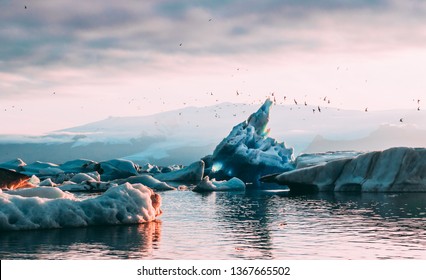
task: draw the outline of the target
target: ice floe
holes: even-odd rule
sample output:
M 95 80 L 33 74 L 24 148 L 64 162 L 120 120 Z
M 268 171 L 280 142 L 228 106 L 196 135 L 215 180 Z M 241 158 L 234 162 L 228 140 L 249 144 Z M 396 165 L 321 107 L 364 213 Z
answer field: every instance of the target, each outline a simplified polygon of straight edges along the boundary
M 139 183 L 151 188 L 151 189 L 159 191 L 170 190 L 176 190 L 176 188 L 149 175 L 141 175 L 137 176 L 133 176 L 128 178 L 115 180 L 114 182 L 119 184 L 128 183 L 134 184 Z
M 197 186 L 192 191 L 199 192 L 224 191 L 241 191 L 245 190 L 246 187 L 244 182 L 239 179 L 235 177 L 234 177 L 229 180 L 217 181 L 214 179 L 210 180 L 208 176 L 205 176 L 201 182 L 197 184 Z
M 116 187 L 110 188 L 100 196 L 83 200 L 76 199 L 73 195 L 65 193 L 56 188 L 38 188 L 35 190 L 26 190 L 20 193 L 31 197 L 27 197 L 17 194 L 10 194 L 0 190 L 0 230 L 22 230 L 52 228 L 77 227 L 94 225 L 129 224 L 142 223 L 152 221 L 162 213 L 160 208 L 161 204 L 161 197 L 150 189 L 142 184 L 136 184 L 132 185 L 128 183 Z M 51 196 L 55 199 L 47 198 Z
M 397 147 L 381 151 L 365 153 L 353 158 L 347 158 L 331 161 L 324 164 L 302 168 L 276 175 L 265 176 L 262 180 L 268 182 L 274 182 L 280 184 L 289 186 L 290 190 L 294 192 L 323 191 L 343 191 L 366 192 L 426 192 L 426 148 L 415 148 Z
M 204 169 L 205 165 L 203 161 L 197 161 L 186 167 L 181 169 L 165 173 L 160 173 L 152 175 L 157 179 L 161 181 L 165 181 L 186 182 L 199 182 L 202 180 L 204 173 Z

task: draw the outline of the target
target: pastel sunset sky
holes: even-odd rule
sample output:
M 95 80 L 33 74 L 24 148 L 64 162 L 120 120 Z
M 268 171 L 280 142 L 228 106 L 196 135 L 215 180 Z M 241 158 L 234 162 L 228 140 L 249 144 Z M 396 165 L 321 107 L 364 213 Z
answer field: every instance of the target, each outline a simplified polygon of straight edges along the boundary
M 189 0 L 175 1 L 161 0 L 133 1 L 129 0 L 75 1 L 66 0 L 46 1 L 32 1 L 0 0 L 0 133 L 37 134 L 98 120 L 111 116 L 145 115 L 190 106 L 206 106 L 223 102 L 260 103 L 274 92 L 278 102 L 290 105 L 294 99 L 314 105 L 320 103 L 325 96 L 330 102 L 330 106 L 346 109 L 363 110 L 426 109 L 426 78 L 426 2 L 418 0 L 265 0 L 261 1 L 239 0 Z

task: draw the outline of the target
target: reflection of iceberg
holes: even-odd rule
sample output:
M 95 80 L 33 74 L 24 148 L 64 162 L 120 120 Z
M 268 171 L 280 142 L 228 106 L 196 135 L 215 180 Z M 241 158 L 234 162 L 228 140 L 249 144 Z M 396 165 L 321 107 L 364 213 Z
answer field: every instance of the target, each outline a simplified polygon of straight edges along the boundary
M 161 197 L 150 189 L 140 184 L 132 185 L 127 183 L 116 187 L 110 188 L 102 195 L 84 200 L 78 200 L 73 196 L 55 188 L 55 193 L 50 193 L 46 196 L 42 188 L 37 188 L 31 191 L 39 191 L 29 197 L 22 197 L 17 190 L 15 194 L 11 194 L 0 192 L 0 207 L 2 210 L 0 213 L 0 230 L 15 230 L 49 228 L 78 227 L 84 226 L 108 224 L 133 224 L 147 222 L 155 220 L 156 216 L 160 215 Z M 54 199 L 48 198 L 54 195 Z
M 156 249 L 160 248 L 162 224 L 160 220 L 136 225 L 104 226 L 60 229 L 37 231 L 4 231 L 0 236 L 0 254 L 3 259 L 28 259 L 29 257 L 39 259 L 75 259 L 79 260 L 86 259 L 99 259 L 111 260 L 112 258 L 133 259 L 152 259 Z
M 263 175 L 291 170 L 295 167 L 292 165 L 293 153 L 293 148 L 286 148 L 285 143 L 279 143 L 275 140 L 267 136 L 269 131 L 266 127 L 269 120 L 269 110 L 272 103 L 268 98 L 257 112 L 252 114 L 247 120 L 235 126 L 227 137 L 216 147 L 212 156 L 208 158 L 211 170 L 209 176 L 214 178 L 223 179 L 227 179 L 233 177 L 237 177 L 246 182 L 257 184 L 259 178 Z

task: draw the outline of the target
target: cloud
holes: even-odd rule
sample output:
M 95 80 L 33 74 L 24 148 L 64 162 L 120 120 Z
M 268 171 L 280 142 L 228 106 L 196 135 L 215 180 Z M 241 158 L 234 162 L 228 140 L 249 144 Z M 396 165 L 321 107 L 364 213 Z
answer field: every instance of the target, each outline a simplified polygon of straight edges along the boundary
M 78 2 L 66 0 L 30 2 L 24 10 L 24 2 L 4 1 L 0 3 L 0 71 L 10 78 L 0 86 L 4 96 L 13 91 L 5 91 L 5 83 L 8 89 L 19 76 L 19 86 L 27 80 L 32 80 L 32 86 L 54 85 L 56 81 L 49 81 L 43 73 L 82 71 L 83 74 L 92 71 L 110 72 L 129 71 L 137 69 L 143 73 L 155 73 L 169 71 L 169 67 L 191 68 L 185 61 L 208 60 L 213 57 L 223 60 L 237 56 L 245 55 L 254 59 L 263 56 L 290 56 L 294 53 L 370 52 L 409 48 L 423 48 L 426 43 L 426 35 L 423 27 L 426 23 L 426 5 L 421 1 L 350 0 L 276 0 L 254 1 L 239 0 L 203 1 L 188 0 L 178 1 L 102 1 Z

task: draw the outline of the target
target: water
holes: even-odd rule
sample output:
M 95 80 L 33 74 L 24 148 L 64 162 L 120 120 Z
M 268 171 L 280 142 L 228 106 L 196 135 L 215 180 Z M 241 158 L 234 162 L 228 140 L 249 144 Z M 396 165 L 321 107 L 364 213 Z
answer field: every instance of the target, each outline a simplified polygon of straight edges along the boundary
M 185 191 L 162 192 L 164 214 L 155 222 L 140 225 L 122 226 L 104 226 L 83 228 L 12 232 L 2 232 L 0 238 L 0 259 L 299 259 L 426 259 L 426 194 L 349 194 L 345 193 L 290 196 L 287 192 L 273 191 L 256 191 L 202 194 Z

